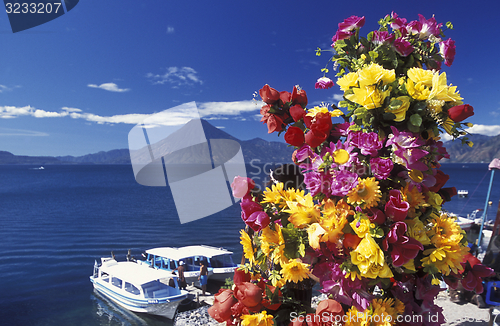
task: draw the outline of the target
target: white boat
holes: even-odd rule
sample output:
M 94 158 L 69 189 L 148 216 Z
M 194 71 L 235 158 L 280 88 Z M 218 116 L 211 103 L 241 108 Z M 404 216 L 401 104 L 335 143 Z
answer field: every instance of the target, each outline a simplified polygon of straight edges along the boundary
M 118 262 L 111 258 L 101 258 L 101 265 L 94 264 L 94 272 L 90 279 L 93 284 L 95 290 L 96 290 L 117 304 L 131 311 L 151 314 L 165 317 L 171 319 L 173 318 L 180 303 L 188 297 L 188 292 L 184 290 L 179 289 L 176 276 L 170 273 L 168 274 L 164 271 L 158 271 L 152 268 L 133 262 Z
M 197 282 L 200 270 L 201 261 L 207 261 L 208 276 L 208 280 L 223 281 L 227 278 L 233 278 L 234 270 L 239 266 L 232 261 L 232 252 L 225 249 L 202 245 L 196 245 L 178 248 L 164 247 L 154 248 L 146 251 L 146 261 L 141 262 L 157 269 L 171 271 L 175 271 L 178 267 L 180 261 L 183 261 L 185 269 L 184 273 L 187 283 Z
M 459 197 L 462 197 L 463 198 L 468 196 L 468 190 L 458 190 L 457 192 Z

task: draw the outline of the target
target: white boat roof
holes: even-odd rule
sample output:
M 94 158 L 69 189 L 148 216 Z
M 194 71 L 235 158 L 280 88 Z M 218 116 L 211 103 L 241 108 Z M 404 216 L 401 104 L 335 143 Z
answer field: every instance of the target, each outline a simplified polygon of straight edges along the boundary
M 202 256 L 210 258 L 214 256 L 222 255 L 227 254 L 232 254 L 232 252 L 222 248 L 218 248 L 209 246 L 199 245 L 194 245 L 178 248 L 168 247 L 164 247 L 154 248 L 146 251 L 146 253 L 151 254 L 157 256 L 178 260 L 194 256 Z
M 103 271 L 122 280 L 139 286 L 146 283 L 157 280 L 169 277 L 174 276 L 173 274 L 167 271 L 153 269 L 146 265 L 141 265 L 134 262 L 117 262 L 113 260 L 104 263 L 99 269 Z

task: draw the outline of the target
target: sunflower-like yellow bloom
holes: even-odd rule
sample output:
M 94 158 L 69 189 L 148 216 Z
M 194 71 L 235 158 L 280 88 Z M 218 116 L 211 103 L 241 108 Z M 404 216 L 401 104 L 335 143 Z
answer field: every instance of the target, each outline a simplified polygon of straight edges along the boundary
M 381 197 L 381 193 L 378 180 L 377 182 L 374 177 L 369 178 L 359 179 L 358 185 L 349 192 L 347 196 L 347 203 L 352 204 L 362 205 L 366 209 L 370 208 L 378 204 Z
M 429 249 L 425 250 L 423 253 L 425 257 L 421 259 L 422 265 L 425 271 L 433 272 L 432 271 L 436 270 L 446 276 L 450 274 L 450 272 L 458 273 L 459 271 L 463 270 L 461 263 L 463 258 L 468 252 L 470 248 L 455 244 L 453 245 L 447 245 Z
M 242 320 L 241 325 L 244 326 L 273 326 L 274 324 L 273 318 L 275 318 L 271 315 L 268 315 L 266 310 L 263 310 L 263 311 L 257 314 L 247 315 L 249 314 L 243 314 L 241 317 Z
M 385 107 L 385 112 L 390 113 L 392 113 L 396 115 L 396 117 L 393 121 L 400 122 L 406 119 L 406 113 L 410 106 L 410 97 L 406 96 L 401 96 L 399 97 L 390 99 L 392 104 L 395 100 L 398 100 L 402 102 L 402 103 L 399 107 L 392 109 L 390 104 L 386 109 Z
M 379 90 L 376 86 L 363 86 L 359 88 L 353 88 L 353 93 L 345 95 L 346 98 L 352 102 L 356 103 L 370 110 L 376 108 L 381 107 L 386 97 L 390 95 L 390 89 L 383 91 Z
M 432 243 L 437 247 L 448 245 L 457 245 L 461 242 L 465 235 L 465 233 L 457 223 L 454 217 L 449 216 L 446 214 L 441 214 L 438 218 L 435 214 L 432 223 L 433 225 L 431 229 L 428 233 L 429 239 L 430 237 Z
M 398 311 L 402 308 L 404 313 L 404 304 L 400 301 L 396 303 L 394 299 L 390 298 L 384 299 L 374 299 L 372 302 L 372 310 L 373 308 L 372 317 L 372 324 L 377 325 L 382 325 L 387 326 L 396 324 L 398 314 L 402 314 L 403 313 Z
M 395 70 L 389 70 L 385 69 L 381 66 L 375 63 L 371 63 L 369 66 L 365 67 L 358 72 L 358 80 L 361 88 L 364 86 L 368 86 L 377 85 L 380 81 L 385 85 L 391 83 L 395 81 Z
M 358 311 L 353 305 L 346 313 L 346 315 L 345 320 L 346 318 L 345 326 L 366 326 L 371 325 L 370 320 L 370 316 L 367 312 L 367 310 L 363 311 Z
M 416 213 L 416 209 L 421 207 L 428 206 L 430 205 L 426 203 L 424 195 L 420 192 L 417 187 L 408 184 L 401 190 L 402 196 L 404 201 L 409 202 L 410 208 L 407 215 L 411 218 L 415 217 Z M 423 174 L 422 179 L 423 181 Z M 417 171 L 419 170 L 414 170 Z
M 385 260 L 383 252 L 371 236 L 368 233 L 361 241 L 355 250 L 351 251 L 351 262 L 357 266 L 360 272 L 363 277 L 372 278 L 374 279 L 378 277 L 385 278 L 389 278 L 394 276 L 391 270 Z
M 263 192 L 264 198 L 261 203 L 270 203 L 280 205 L 280 204 L 284 205 L 285 201 L 285 193 L 283 189 L 284 187 L 283 183 L 280 182 L 273 184 L 271 189 L 268 188 Z
M 430 191 L 426 193 L 427 198 L 427 204 L 439 210 L 441 207 L 443 200 L 441 196 L 438 194 Z
M 263 253 L 271 259 L 272 259 L 275 264 L 282 264 L 288 262 L 288 258 L 284 254 L 285 242 L 282 234 L 281 229 L 278 225 L 275 225 L 275 232 L 268 226 L 262 230 L 261 236 L 259 238 L 261 241 L 261 249 Z
M 321 214 L 320 210 L 316 206 L 311 195 L 309 194 L 302 197 L 297 196 L 297 201 L 288 201 L 287 203 L 288 209 L 284 211 L 291 214 L 288 219 L 295 227 L 300 228 L 306 228 L 309 224 L 317 222 Z
M 290 261 L 287 263 L 282 265 L 282 269 L 280 272 L 283 276 L 284 279 L 288 282 L 292 282 L 297 283 L 305 279 L 309 278 L 309 265 L 301 262 L 295 259 Z
M 320 107 L 316 106 L 311 109 L 309 109 L 306 115 L 307 116 L 314 117 L 319 113 L 331 114 L 329 115 L 332 117 L 338 117 L 343 115 L 344 114 L 341 110 L 337 109 L 334 110 L 330 112 L 328 108 L 326 106 L 322 106 Z
M 358 74 L 354 72 L 352 72 L 345 75 L 337 80 L 337 84 L 339 85 L 341 90 L 344 91 L 348 90 L 351 87 L 357 87 Z
M 245 258 L 248 259 L 251 265 L 255 264 L 255 258 L 254 256 L 255 250 L 253 247 L 252 241 L 249 236 L 244 230 L 240 230 L 240 242 L 242 245 Z

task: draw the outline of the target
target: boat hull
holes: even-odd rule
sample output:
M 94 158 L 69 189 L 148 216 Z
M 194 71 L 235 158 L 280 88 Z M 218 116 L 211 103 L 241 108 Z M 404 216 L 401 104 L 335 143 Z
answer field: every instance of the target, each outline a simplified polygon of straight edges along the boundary
M 226 267 L 224 268 L 213 268 L 212 273 L 214 273 L 209 276 L 209 280 L 211 280 L 223 282 L 228 278 L 233 278 L 234 272 L 237 268 L 238 267 Z
M 165 317 L 169 319 L 173 319 L 178 307 L 183 300 L 187 298 L 187 294 L 181 294 L 173 298 L 165 300 L 151 299 L 135 299 L 127 297 L 110 289 L 99 282 L 95 281 L 93 277 L 90 277 L 92 284 L 93 282 L 94 289 L 104 296 L 120 306 L 133 312 L 146 313 Z

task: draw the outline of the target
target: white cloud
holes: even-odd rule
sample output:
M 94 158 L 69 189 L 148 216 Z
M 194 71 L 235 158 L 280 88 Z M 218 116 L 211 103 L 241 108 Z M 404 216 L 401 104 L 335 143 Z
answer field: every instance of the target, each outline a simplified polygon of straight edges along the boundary
M 169 34 L 173 34 L 175 30 L 174 31 L 174 27 L 170 26 L 168 26 L 167 29 L 166 33 Z
M 472 133 L 485 135 L 490 136 L 496 136 L 500 134 L 500 125 L 487 125 L 475 124 L 473 127 L 465 129 L 468 133 Z
M 332 98 L 334 98 L 332 99 L 338 102 L 339 101 L 343 101 L 344 99 L 343 94 L 333 94 Z
M 197 73 L 193 68 L 189 67 L 168 67 L 166 72 L 163 74 L 157 74 L 149 73 L 145 76 L 154 84 L 165 84 L 167 83 L 173 85 L 174 88 L 185 85 L 203 84 L 203 81 L 198 77 Z
M 93 88 L 98 88 L 109 91 L 116 92 L 126 92 L 130 90 L 131 89 L 120 89 L 117 84 L 113 83 L 104 83 L 100 85 L 93 84 L 89 84 L 86 86 Z
M 48 136 L 50 135 L 44 132 L 34 131 L 21 129 L 1 128 L 0 129 L 0 136 L 30 136 L 37 137 L 44 136 Z
M 213 115 L 239 115 L 242 113 L 252 112 L 256 110 L 260 110 L 263 104 L 263 102 L 252 100 L 248 100 L 246 101 L 222 102 L 213 102 L 197 103 L 200 115 L 202 117 Z

